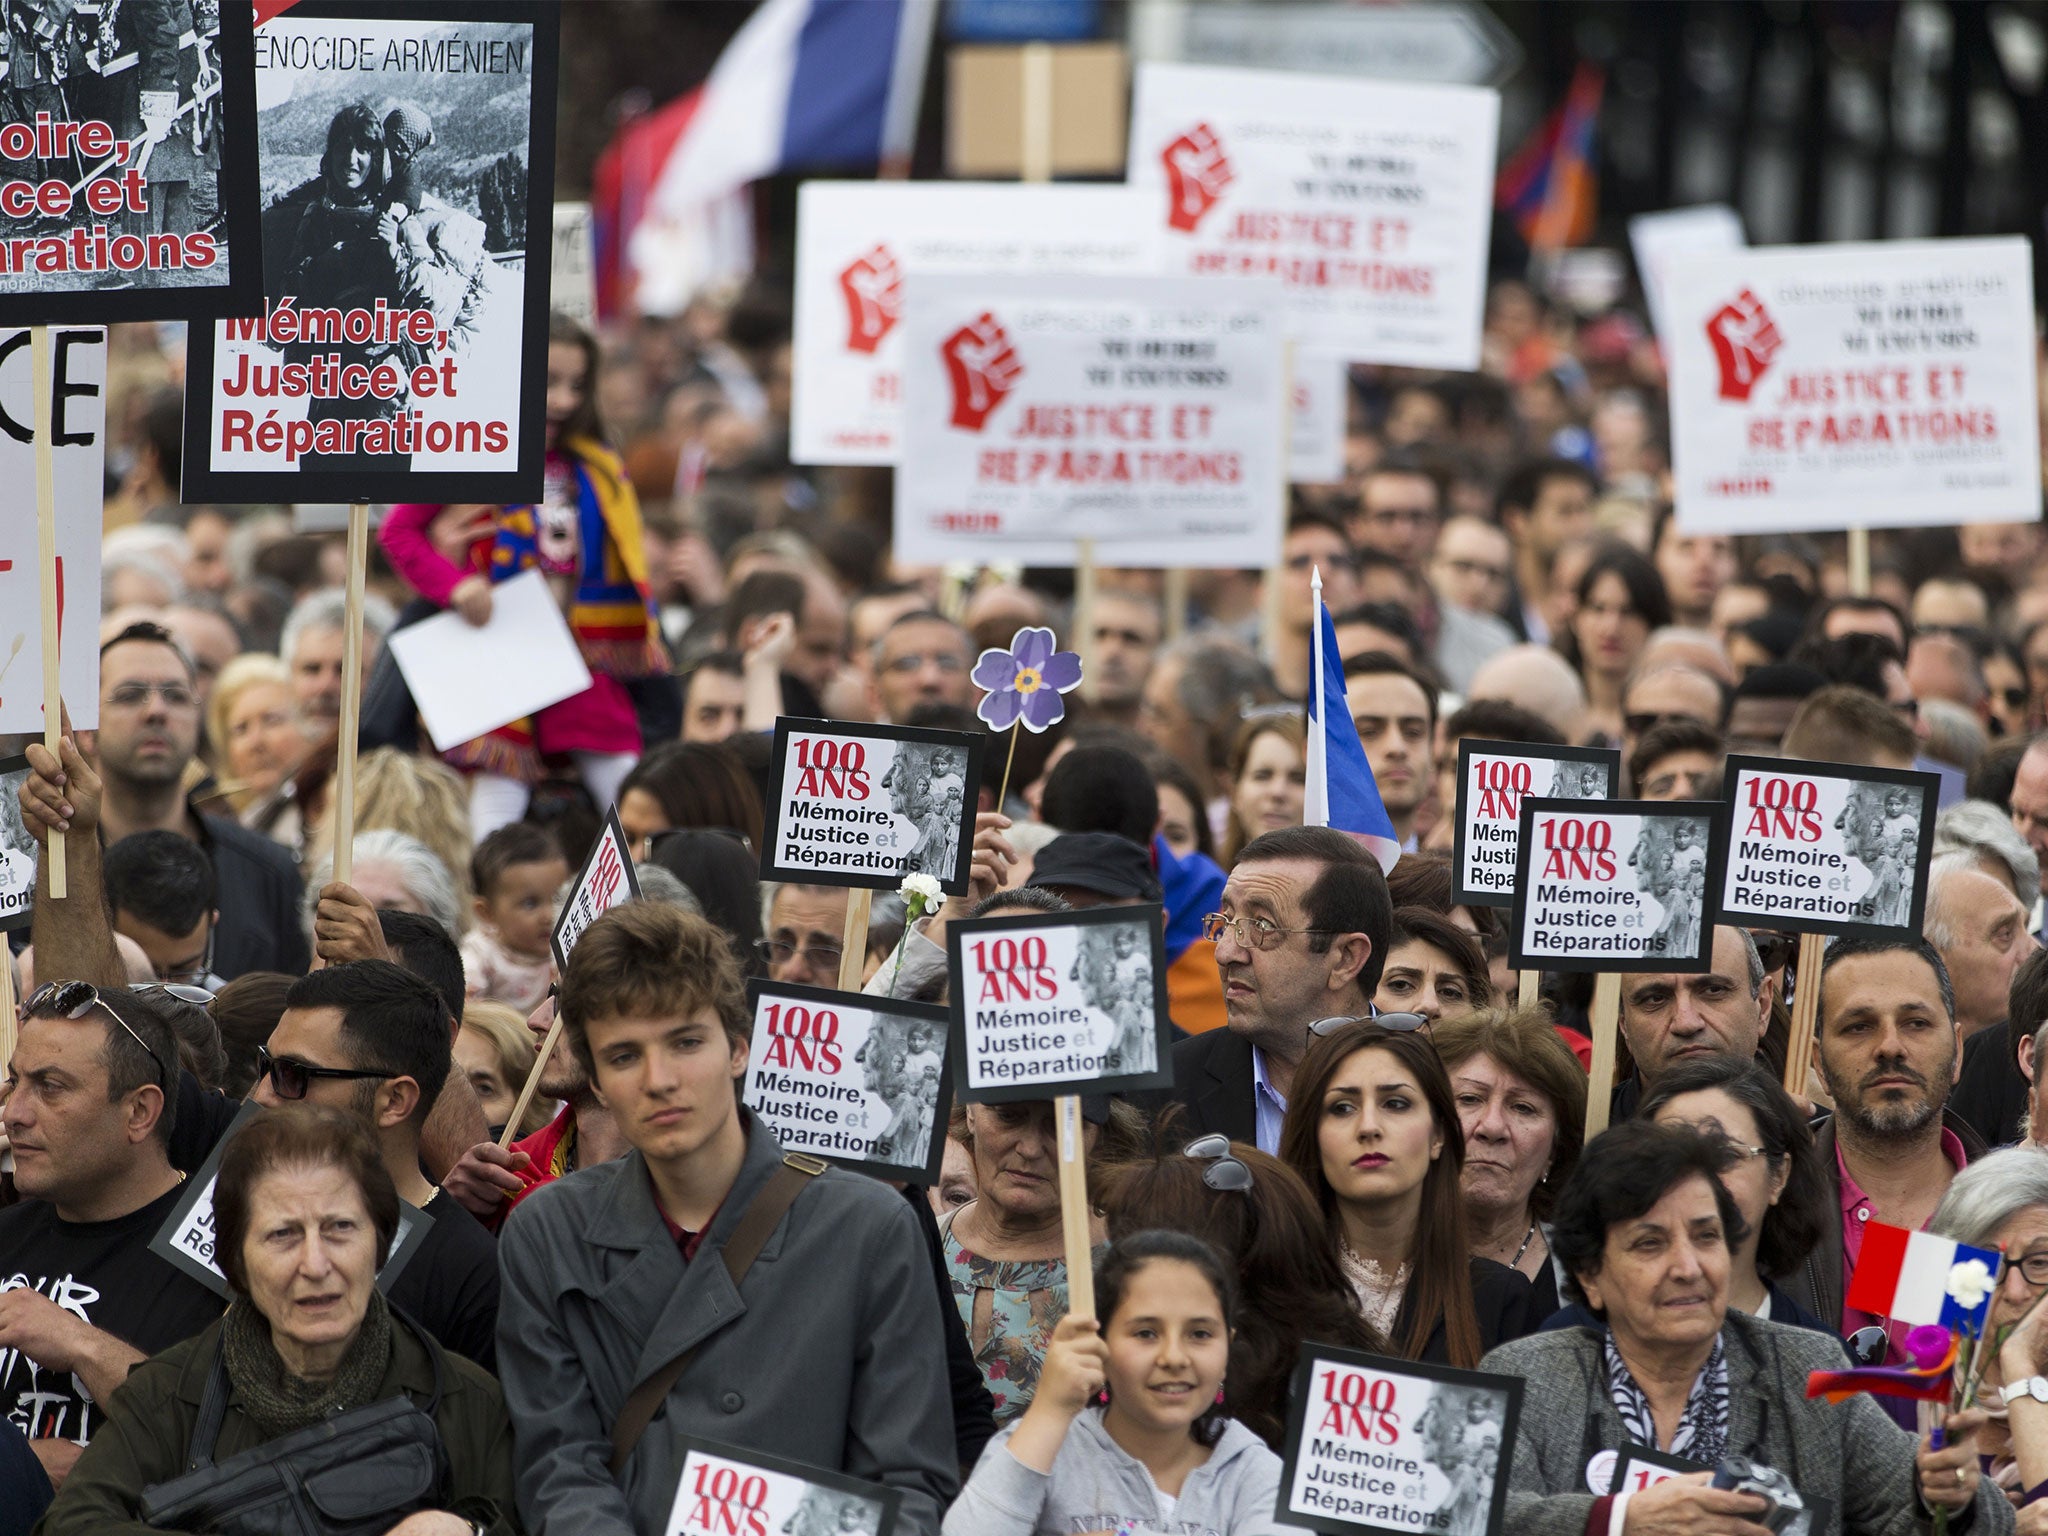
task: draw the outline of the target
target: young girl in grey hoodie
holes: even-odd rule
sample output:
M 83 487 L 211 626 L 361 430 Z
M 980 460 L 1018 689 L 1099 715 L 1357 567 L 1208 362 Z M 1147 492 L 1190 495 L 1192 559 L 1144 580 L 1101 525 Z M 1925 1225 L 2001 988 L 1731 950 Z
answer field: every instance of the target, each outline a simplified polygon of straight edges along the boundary
M 1032 1403 L 1022 1417 L 991 1442 L 943 1525 L 944 1536 L 1078 1536 L 1082 1533 L 1162 1533 L 1166 1536 L 1265 1536 L 1302 1529 L 1273 1518 L 1281 1463 L 1257 1436 L 1224 1414 L 1221 1404 L 1235 1301 L 1231 1278 L 1213 1249 L 1182 1232 L 1134 1233 L 1111 1246 L 1098 1265 L 1095 1296 L 1103 1321 L 1069 1314 L 1052 1335 Z

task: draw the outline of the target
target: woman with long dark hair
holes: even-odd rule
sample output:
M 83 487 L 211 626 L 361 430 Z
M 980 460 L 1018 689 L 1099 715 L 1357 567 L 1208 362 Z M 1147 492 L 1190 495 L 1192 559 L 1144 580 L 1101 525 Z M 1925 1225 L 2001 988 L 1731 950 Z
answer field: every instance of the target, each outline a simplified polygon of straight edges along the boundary
M 1610 544 L 1598 548 L 1576 585 L 1577 607 L 1557 647 L 1579 672 L 1589 700 L 1585 717 L 1595 745 L 1610 745 L 1623 741 L 1623 694 L 1630 674 L 1654 630 L 1672 623 L 1672 610 L 1664 582 L 1651 561 L 1626 545 Z
M 1428 1038 L 1358 1019 L 1318 1033 L 1295 1074 L 1280 1140 L 1280 1157 L 1300 1174 L 1319 1200 L 1330 1242 L 1370 1324 L 1387 1336 L 1394 1351 L 1408 1358 L 1469 1367 L 1496 1344 L 1520 1337 L 1532 1327 L 1529 1281 L 1505 1266 L 1471 1255 L 1461 1185 L 1465 1140 L 1449 1080 Z

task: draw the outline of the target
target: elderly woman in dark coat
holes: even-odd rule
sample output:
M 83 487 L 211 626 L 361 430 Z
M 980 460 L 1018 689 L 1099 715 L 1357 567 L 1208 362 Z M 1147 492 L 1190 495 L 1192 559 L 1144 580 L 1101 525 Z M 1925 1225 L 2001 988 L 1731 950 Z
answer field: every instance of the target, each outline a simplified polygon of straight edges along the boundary
M 405 1395 L 428 1416 L 441 1453 L 437 1471 L 410 1486 L 388 1474 L 350 1493 L 385 1500 L 356 1510 L 361 1522 L 388 1517 L 386 1536 L 516 1536 L 510 1426 L 496 1379 L 465 1358 L 444 1353 L 422 1330 L 389 1308 L 374 1284 L 397 1231 L 399 1200 L 368 1127 L 352 1116 L 326 1107 L 296 1106 L 257 1113 L 226 1145 L 214 1194 L 217 1253 L 235 1297 L 222 1321 L 136 1367 L 108 1404 L 106 1420 L 71 1472 L 39 1528 L 40 1536 L 141 1536 L 162 1528 L 231 1531 L 289 1528 L 282 1510 L 258 1519 L 187 1518 L 169 1527 L 144 1522 L 153 1489 L 157 1508 L 195 1455 L 216 1465 L 347 1413 Z M 207 1403 L 225 1400 L 211 1438 L 200 1432 Z
M 1741 1213 L 1719 1179 L 1731 1154 L 1724 1138 L 1638 1120 L 1610 1129 L 1588 1146 L 1558 1204 L 1553 1240 L 1574 1300 L 1583 1300 L 1599 1324 L 1545 1333 L 1504 1345 L 1485 1356 L 1480 1369 L 1542 1383 L 1525 1397 L 1513 1452 L 1505 1527 L 1520 1536 L 1760 1536 L 1763 1498 L 1709 1487 L 1710 1469 L 1629 1493 L 1609 1493 L 1614 1450 L 1634 1442 L 1712 1469 L 1733 1455 L 1783 1472 L 1807 1503 L 1830 1506 L 1813 1535 L 1897 1536 L 1932 1529 L 1934 1510 L 1947 1509 L 1950 1530 L 1997 1536 L 2013 1531 L 2013 1509 L 1980 1472 L 1976 1444 L 1982 1412 L 1951 1415 L 1945 1421 L 1946 1449 L 1915 1441 L 1865 1395 L 1832 1404 L 1804 1396 L 1810 1372 L 1843 1368 L 1840 1346 L 1825 1336 L 1729 1310 L 1730 1250 L 1745 1237 Z

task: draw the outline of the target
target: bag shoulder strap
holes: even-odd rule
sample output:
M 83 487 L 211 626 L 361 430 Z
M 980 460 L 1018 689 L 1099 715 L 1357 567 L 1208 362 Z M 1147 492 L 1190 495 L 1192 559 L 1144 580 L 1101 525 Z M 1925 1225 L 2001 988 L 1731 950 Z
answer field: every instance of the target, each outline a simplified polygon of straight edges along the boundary
M 826 1170 L 826 1163 L 804 1153 L 787 1153 L 781 1165 L 749 1203 L 720 1253 L 736 1291 L 771 1235 L 811 1179 Z M 647 1428 L 700 1347 L 694 1345 L 675 1356 L 633 1388 L 612 1427 L 610 1472 L 617 1478 Z
M 216 1344 L 213 1362 L 202 1395 L 189 1444 L 186 1471 L 195 1471 L 211 1463 L 218 1435 L 224 1421 L 228 1395 L 228 1384 L 224 1347 Z

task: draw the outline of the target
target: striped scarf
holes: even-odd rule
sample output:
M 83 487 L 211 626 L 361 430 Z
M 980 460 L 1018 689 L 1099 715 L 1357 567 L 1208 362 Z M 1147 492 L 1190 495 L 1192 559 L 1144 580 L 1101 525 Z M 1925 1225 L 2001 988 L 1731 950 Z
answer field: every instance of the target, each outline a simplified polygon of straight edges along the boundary
M 1683 1415 L 1667 1451 L 1670 1455 L 1716 1467 L 1725 1455 L 1729 1432 L 1729 1394 L 1727 1366 L 1722 1342 L 1717 1334 L 1710 1357 L 1693 1383 Z M 1611 1331 L 1605 1334 L 1604 1351 L 1612 1401 L 1633 1441 L 1648 1448 L 1660 1449 L 1652 1408 L 1620 1355 Z

